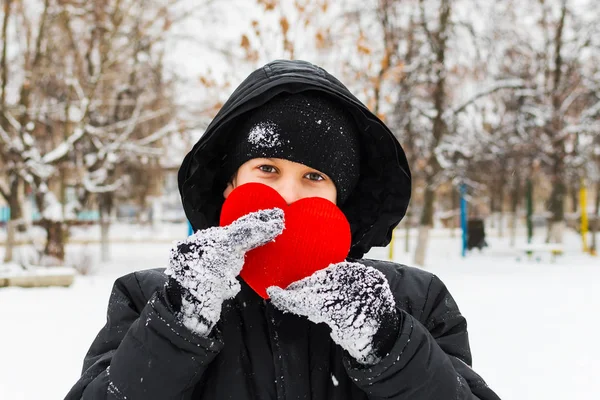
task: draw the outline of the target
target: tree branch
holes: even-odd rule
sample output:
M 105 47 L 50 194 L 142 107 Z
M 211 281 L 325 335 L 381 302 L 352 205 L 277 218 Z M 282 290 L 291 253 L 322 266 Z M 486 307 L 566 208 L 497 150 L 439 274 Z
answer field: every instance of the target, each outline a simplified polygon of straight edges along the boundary
M 6 102 L 6 89 L 8 77 L 7 62 L 7 48 L 8 46 L 7 29 L 8 24 L 11 13 L 11 0 L 6 0 L 3 11 L 4 15 L 2 29 L 2 51 L 0 61 L 0 78 L 1 82 L 0 93 L 0 110 L 4 110 Z M 0 120 L 0 126 L 4 124 L 4 121 Z
M 143 146 L 148 145 L 161 139 L 177 131 L 177 127 L 175 122 L 171 122 L 155 132 L 135 142 L 136 145 Z
M 4 182 L 0 181 L 0 193 L 7 203 L 10 201 L 10 190 L 5 186 Z
M 449 113 L 453 115 L 456 115 L 462 112 L 470 105 L 474 103 L 481 98 L 488 96 L 494 93 L 504 89 L 522 89 L 526 87 L 524 81 L 520 79 L 516 79 L 514 80 L 510 80 L 495 82 L 494 86 L 493 86 L 478 93 L 468 100 L 459 106 L 453 109 L 451 109 Z
M 50 164 L 56 164 L 61 161 L 65 160 L 69 153 L 73 148 L 74 144 L 81 140 L 85 134 L 85 130 L 78 127 L 74 129 L 74 131 L 66 140 L 62 142 L 56 147 L 52 150 L 44 155 L 41 160 L 43 163 Z

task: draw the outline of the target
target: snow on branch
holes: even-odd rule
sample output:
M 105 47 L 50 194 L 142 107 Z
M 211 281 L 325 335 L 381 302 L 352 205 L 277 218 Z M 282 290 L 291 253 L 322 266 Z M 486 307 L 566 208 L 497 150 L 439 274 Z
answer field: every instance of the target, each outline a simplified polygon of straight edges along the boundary
M 587 109 L 582 113 L 582 119 L 592 118 L 593 119 L 597 118 L 597 117 L 600 112 L 600 102 L 596 102 L 594 105 Z
M 6 131 L 4 130 L 2 126 L 0 126 L 0 138 L 5 144 L 10 145 L 12 141 L 10 137 Z
M 451 115 L 455 115 L 462 112 L 470 105 L 474 103 L 481 98 L 489 95 L 501 90 L 506 89 L 522 89 L 526 87 L 526 82 L 520 79 L 508 79 L 510 80 L 505 80 L 494 82 L 494 84 L 488 88 L 476 94 L 468 100 L 456 108 L 450 109 L 446 112 Z
M 565 99 L 562 104 L 559 111 L 561 115 L 567 114 L 566 113 L 570 107 L 581 94 L 577 89 L 575 86 L 571 92 Z
M 88 109 L 90 104 L 90 98 L 86 96 L 83 89 L 80 84 L 79 80 L 74 77 L 71 77 L 67 79 L 66 83 L 73 87 L 78 96 L 81 103 L 81 108 L 87 111 L 81 114 L 79 123 L 84 119 Z
M 63 221 L 64 218 L 62 206 L 52 191 L 46 190 L 43 194 L 43 198 L 42 217 L 47 220 L 57 222 Z
M 21 124 L 9 113 L 6 113 L 5 111 L 4 115 L 7 120 L 11 125 L 16 132 L 20 132 L 22 128 Z
M 25 165 L 29 168 L 26 169 L 36 177 L 44 181 L 51 177 L 55 173 L 55 168 L 51 165 L 42 163 L 37 160 L 33 157 L 25 161 Z
M 73 148 L 74 144 L 82 138 L 86 131 L 78 127 L 74 131 L 66 140 L 61 143 L 54 149 L 49 152 L 42 157 L 42 162 L 48 164 L 52 164 L 57 162 L 61 160 L 68 155 Z
M 141 101 L 137 103 L 135 108 L 133 112 L 133 116 L 126 121 L 128 122 L 123 132 L 117 138 L 114 142 L 109 145 L 109 147 L 114 147 L 118 148 L 134 131 L 138 127 L 140 123 L 139 119 L 140 119 L 141 112 L 143 105 Z
M 135 144 L 141 146 L 148 145 L 157 141 L 177 131 L 177 125 L 175 121 L 173 121 L 166 125 L 152 134 L 147 136 L 142 139 L 138 140 Z
M 135 116 L 126 120 L 120 121 L 110 125 L 100 127 L 88 125 L 86 126 L 86 130 L 90 132 L 91 134 L 99 136 L 107 135 L 121 129 L 127 129 L 131 126 L 133 122 L 138 125 L 140 124 L 169 114 L 172 110 L 168 108 L 164 108 L 140 114 L 135 121 L 132 121 L 135 117 Z
M 138 128 L 142 105 L 142 102 L 138 102 L 133 112 L 133 116 L 126 121 L 125 130 L 116 138 L 100 149 L 98 153 L 98 159 L 107 159 L 107 157 L 119 150 L 122 146 L 126 140 L 134 131 L 137 126 Z
M 20 153 L 26 150 L 23 142 L 19 136 L 12 137 L 9 133 L 0 126 L 0 140 L 6 145 L 9 150 L 13 149 Z M 21 124 L 8 113 L 4 112 L 3 114 L 7 120 L 16 132 L 19 132 L 21 128 Z
M 0 195 L 2 195 L 7 202 L 9 198 L 10 189 L 9 191 L 9 189 L 4 182 L 0 181 Z
M 91 193 L 104 193 L 113 192 L 119 189 L 124 183 L 123 177 L 121 177 L 111 184 L 101 184 L 93 179 L 92 174 L 86 174 L 82 180 L 83 185 L 86 190 Z
M 562 131 L 558 138 L 562 139 L 570 135 L 570 134 L 581 133 L 600 134 L 600 123 L 588 123 L 590 124 L 585 124 L 569 125 Z
M 165 152 L 164 148 L 154 147 L 147 147 L 139 146 L 135 144 L 131 143 L 125 143 L 121 148 L 122 150 L 132 154 L 150 156 L 154 156 L 158 157 L 163 155 Z

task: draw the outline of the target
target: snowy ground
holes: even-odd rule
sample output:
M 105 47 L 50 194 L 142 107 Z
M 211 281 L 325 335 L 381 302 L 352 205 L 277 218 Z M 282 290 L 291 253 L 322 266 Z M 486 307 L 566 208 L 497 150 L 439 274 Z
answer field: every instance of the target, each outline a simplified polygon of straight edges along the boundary
M 481 253 L 475 251 L 465 259 L 460 258 L 460 239 L 450 237 L 449 231 L 437 230 L 432 233 L 427 269 L 438 274 L 450 289 L 468 320 L 475 370 L 481 374 L 503 399 L 592 399 L 600 390 L 600 381 L 597 377 L 597 363 L 600 358 L 600 348 L 596 335 L 600 328 L 597 316 L 600 305 L 600 259 L 581 254 L 578 237 L 571 233 L 567 238 L 567 253 L 553 264 L 547 255 L 540 261 L 518 260 L 507 239 L 489 236 L 490 247 Z M 37 289 L 0 288 L 0 399 L 62 399 L 79 376 L 83 356 L 90 343 L 104 323 L 106 304 L 113 280 L 118 276 L 132 270 L 164 266 L 170 245 L 167 235 L 136 228 L 138 242 L 117 244 L 112 246 L 114 262 L 98 265 L 96 276 L 78 277 L 73 287 Z M 411 257 L 404 252 L 403 232 L 399 232 L 395 248 L 395 261 L 411 264 Z M 186 235 L 186 226 L 165 226 L 173 240 Z M 133 228 L 121 227 L 112 231 L 115 236 L 133 238 Z M 387 249 L 375 249 L 369 256 L 377 258 L 387 258 Z M 68 251 L 76 254 L 81 247 L 74 244 Z M 97 245 L 88 245 L 97 258 Z M 82 231 L 76 237 L 86 235 Z

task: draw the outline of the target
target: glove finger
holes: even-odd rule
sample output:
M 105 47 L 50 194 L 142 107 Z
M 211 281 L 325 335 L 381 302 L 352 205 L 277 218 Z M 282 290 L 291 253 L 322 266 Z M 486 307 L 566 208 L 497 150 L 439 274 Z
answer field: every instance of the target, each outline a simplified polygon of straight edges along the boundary
M 275 305 L 280 302 L 283 297 L 285 296 L 284 292 L 286 291 L 280 287 L 276 286 L 271 286 L 266 289 L 266 291 L 272 303 Z
M 304 310 L 306 306 L 301 298 L 296 291 L 289 291 L 276 286 L 272 286 L 267 288 L 267 292 L 273 305 L 281 310 L 291 312 L 296 314 L 305 315 Z
M 273 305 L 280 310 L 302 316 L 306 316 L 312 321 L 316 323 L 324 322 L 322 315 L 322 305 L 323 301 L 318 294 L 313 293 L 308 288 L 300 291 L 284 289 L 274 286 L 267 288 L 267 292 Z
M 248 214 L 235 221 L 227 228 L 233 247 L 244 252 L 248 251 L 272 241 L 283 232 L 284 226 L 284 211 L 278 208 L 261 210 Z
M 286 290 L 292 290 L 296 291 L 305 289 L 306 288 L 312 288 L 326 284 L 327 281 L 330 274 L 330 267 L 326 268 L 315 272 L 309 276 L 294 282 L 287 286 Z

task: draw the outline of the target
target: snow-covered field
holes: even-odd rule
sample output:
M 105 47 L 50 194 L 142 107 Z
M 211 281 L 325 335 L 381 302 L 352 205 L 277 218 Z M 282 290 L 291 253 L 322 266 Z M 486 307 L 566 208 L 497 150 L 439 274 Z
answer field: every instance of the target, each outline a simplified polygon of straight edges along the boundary
M 428 255 L 427 269 L 438 274 L 450 289 L 468 320 L 475 370 L 481 374 L 503 399 L 535 399 L 554 400 L 595 398 L 600 391 L 600 380 L 597 375 L 600 356 L 597 334 L 600 330 L 597 316 L 600 308 L 600 259 L 582 254 L 578 237 L 572 233 L 567 236 L 566 254 L 552 263 L 548 254 L 540 260 L 517 260 L 517 254 L 509 247 L 507 238 L 488 237 L 489 247 L 481 253 L 475 251 L 462 260 L 460 256 L 460 239 L 443 230 L 434 230 Z M 112 283 L 116 277 L 133 270 L 163 266 L 167 258 L 170 245 L 167 236 L 175 239 L 186 236 L 186 225 L 165 227 L 171 235 L 159 234 L 155 231 L 136 228 L 138 242 L 113 244 L 113 262 L 98 265 L 96 275 L 77 278 L 72 287 L 35 289 L 0 288 L 0 400 L 34 399 L 62 399 L 78 377 L 85 352 L 105 320 L 105 309 Z M 404 252 L 403 232 L 398 232 L 395 250 L 395 261 L 411 264 L 411 257 Z M 134 228 L 119 227 L 112 232 L 115 236 L 132 238 Z M 387 258 L 387 249 L 375 249 L 368 256 L 378 258 Z M 72 254 L 80 251 L 77 244 L 68 248 Z M 89 245 L 97 258 L 98 245 Z

